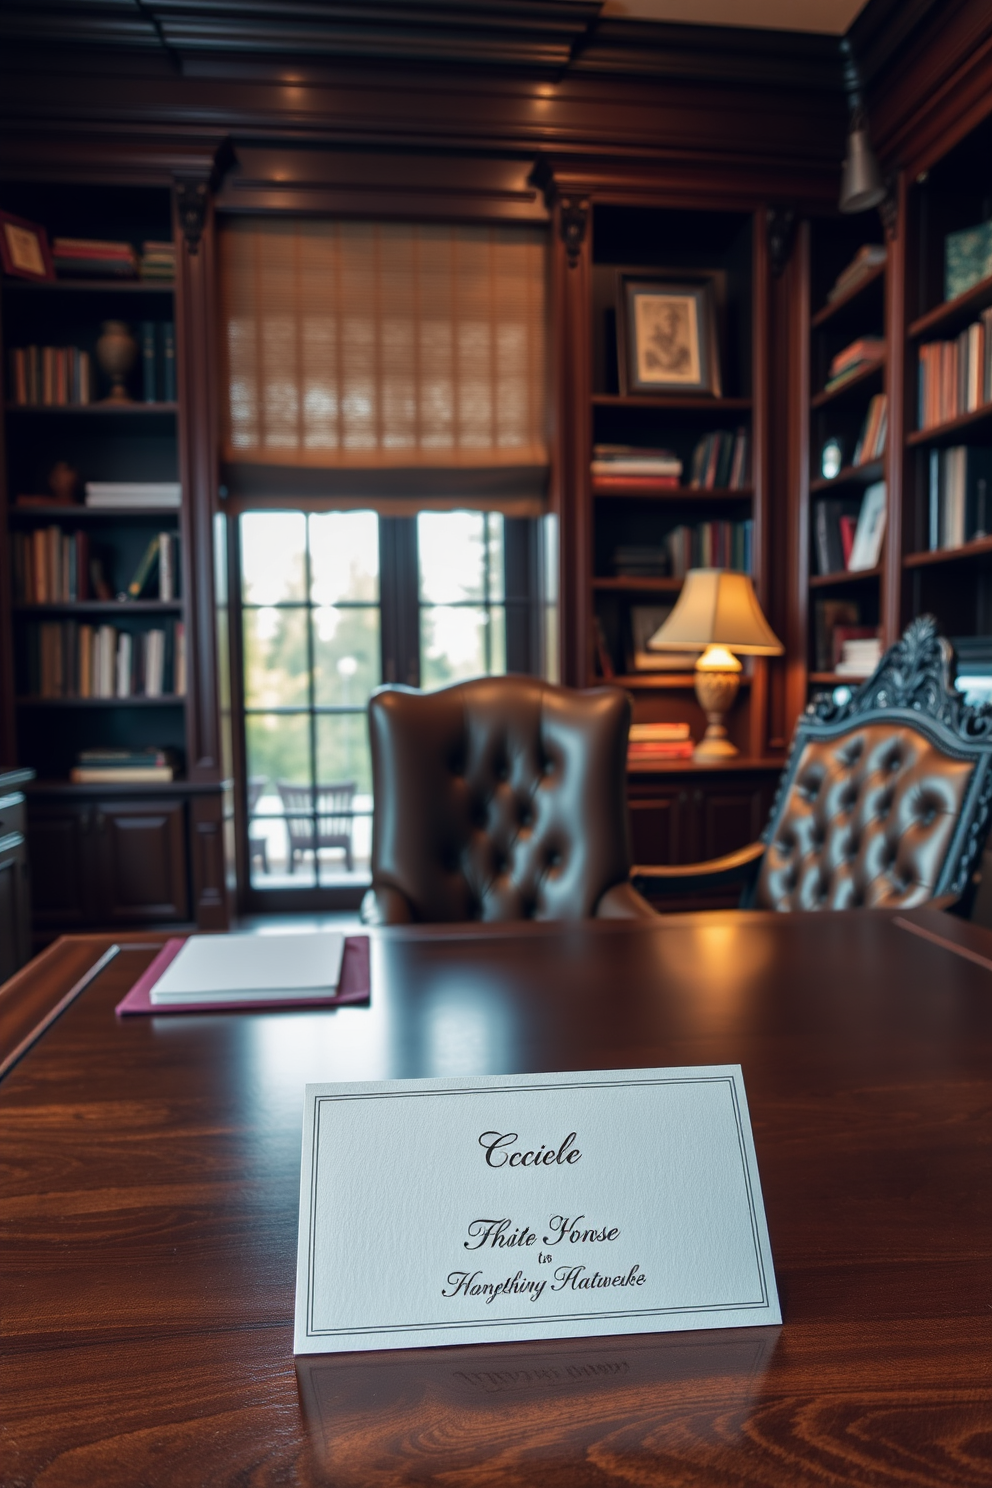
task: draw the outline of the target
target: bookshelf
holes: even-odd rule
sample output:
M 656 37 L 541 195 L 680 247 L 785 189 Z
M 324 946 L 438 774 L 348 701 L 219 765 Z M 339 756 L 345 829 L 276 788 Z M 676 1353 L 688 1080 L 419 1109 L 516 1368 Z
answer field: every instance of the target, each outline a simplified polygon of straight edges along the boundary
M 179 661 L 189 618 L 188 492 L 181 507 L 138 503 L 107 509 L 83 505 L 85 482 L 181 483 L 183 410 L 162 360 L 167 343 L 175 356 L 176 288 L 168 282 L 62 278 L 42 284 L 3 276 L 0 280 L 0 396 L 3 436 L 0 482 L 4 650 L 2 672 L 5 759 L 37 773 L 28 790 L 28 846 L 33 878 L 35 944 L 63 930 L 145 924 L 194 926 L 201 919 L 194 850 L 206 798 L 220 789 L 188 778 L 192 727 L 188 701 L 191 655 L 184 673 Z M 4 207 L 44 226 L 48 235 L 130 242 L 173 240 L 173 203 L 168 189 L 147 187 L 86 187 L 0 183 Z M 74 784 L 69 775 L 81 750 L 170 750 L 179 765 L 173 782 Z M 97 342 L 106 321 L 124 321 L 137 342 L 137 358 L 126 383 L 131 402 L 105 402 L 111 385 L 97 363 Z M 37 401 L 77 391 L 82 384 L 35 376 L 44 355 L 38 351 L 28 383 L 28 347 L 72 348 L 90 359 L 89 403 Z M 166 535 L 174 574 L 171 597 L 162 598 L 154 564 L 138 597 L 124 597 L 149 548 Z M 56 463 L 63 462 L 79 476 L 73 500 L 40 501 Z M 95 638 L 102 630 L 110 672 L 95 686 Z M 142 356 L 145 327 L 154 357 L 154 386 L 146 385 Z M 118 649 L 125 635 L 135 657 L 125 677 Z M 48 647 L 44 674 L 38 656 Z
M 805 676 L 812 690 L 853 682 L 835 669 L 846 632 L 866 637 L 880 633 L 884 616 L 884 548 L 870 568 L 848 569 L 852 539 L 867 491 L 886 478 L 885 450 L 865 445 L 865 435 L 881 412 L 880 396 L 890 397 L 890 373 L 886 334 L 888 261 L 874 262 L 885 251 L 883 225 L 875 213 L 811 219 L 804 241 L 806 255 L 808 372 L 808 467 L 801 472 L 799 500 L 807 510 L 799 529 L 807 534 L 807 551 L 800 555 L 800 574 L 805 573 Z M 862 357 L 845 370 L 843 363 L 860 344 Z M 829 446 L 835 469 L 824 458 Z
M 691 668 L 664 673 L 635 669 L 636 635 L 655 611 L 660 618 L 679 596 L 684 567 L 736 561 L 758 573 L 753 517 L 763 495 L 754 480 L 755 375 L 752 324 L 755 287 L 754 218 L 748 211 L 696 211 L 653 205 L 596 202 L 592 212 L 589 461 L 604 447 L 670 450 L 681 462 L 683 475 L 669 486 L 651 490 L 592 472 L 589 478 L 590 567 L 588 594 L 593 639 L 586 683 L 610 676 L 633 693 L 636 720 L 650 722 L 689 718 L 697 737 L 705 726 L 694 695 Z M 712 284 L 720 377 L 719 395 L 624 392 L 618 333 L 624 279 L 657 283 L 702 282 Z M 693 456 L 702 441 L 717 434 L 726 438 L 728 455 L 739 434 L 746 440 L 747 456 L 734 484 L 713 481 L 716 459 L 707 485 L 694 483 Z M 732 717 L 735 742 L 745 755 L 754 754 L 749 699 L 743 693 Z
M 992 118 L 987 117 L 903 188 L 906 231 L 906 281 L 902 336 L 905 368 L 903 471 L 899 612 L 901 623 L 924 611 L 935 614 L 944 634 L 955 641 L 992 635 L 992 383 L 986 348 L 992 338 L 992 164 Z M 947 242 L 961 244 L 961 232 L 985 223 L 985 261 L 976 253 L 971 254 L 975 283 L 948 283 L 945 277 Z M 966 387 L 969 326 L 983 328 L 971 334 L 982 342 L 972 388 Z M 945 377 L 948 367 L 934 367 L 941 343 L 957 343 L 947 349 L 955 364 L 957 400 Z M 949 395 L 938 408 L 931 401 L 943 392 Z M 992 664 L 992 638 L 986 661 Z

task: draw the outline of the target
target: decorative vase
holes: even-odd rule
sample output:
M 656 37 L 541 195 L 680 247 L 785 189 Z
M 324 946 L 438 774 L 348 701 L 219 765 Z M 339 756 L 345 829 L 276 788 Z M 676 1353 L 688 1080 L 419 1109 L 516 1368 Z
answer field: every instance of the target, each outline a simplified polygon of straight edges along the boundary
M 102 333 L 96 344 L 96 355 L 99 366 L 112 383 L 111 391 L 104 401 L 114 403 L 128 403 L 132 401 L 127 392 L 125 383 L 137 357 L 137 344 L 125 322 L 109 320 L 102 323 Z

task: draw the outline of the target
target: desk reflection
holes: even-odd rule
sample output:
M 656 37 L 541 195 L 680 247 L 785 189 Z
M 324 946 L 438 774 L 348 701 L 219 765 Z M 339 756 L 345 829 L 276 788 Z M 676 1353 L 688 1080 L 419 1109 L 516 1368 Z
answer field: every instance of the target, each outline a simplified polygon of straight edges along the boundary
M 470 1471 L 472 1483 L 580 1483 L 605 1480 L 639 1483 L 648 1469 L 651 1482 L 684 1481 L 689 1461 L 709 1481 L 718 1474 L 722 1456 L 740 1442 L 775 1349 L 780 1328 L 546 1343 L 510 1344 L 297 1358 L 296 1365 L 301 1401 L 313 1451 L 330 1481 L 340 1488 L 431 1481 L 459 1482 Z

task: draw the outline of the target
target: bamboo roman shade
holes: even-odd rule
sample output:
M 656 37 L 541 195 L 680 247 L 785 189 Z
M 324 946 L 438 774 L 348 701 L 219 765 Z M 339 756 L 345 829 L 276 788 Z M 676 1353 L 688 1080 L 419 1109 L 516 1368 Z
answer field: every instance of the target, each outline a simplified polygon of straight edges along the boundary
M 311 467 L 513 467 L 547 465 L 546 406 L 546 239 L 535 228 L 397 224 L 252 218 L 229 220 L 220 234 L 222 338 L 226 363 L 224 446 L 227 461 Z

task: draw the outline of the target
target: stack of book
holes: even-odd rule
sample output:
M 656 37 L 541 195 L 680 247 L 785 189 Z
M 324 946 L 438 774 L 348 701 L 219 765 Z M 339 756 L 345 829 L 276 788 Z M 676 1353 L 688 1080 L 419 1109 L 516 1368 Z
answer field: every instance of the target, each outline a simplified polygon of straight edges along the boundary
M 855 636 L 847 635 L 841 638 L 840 653 L 833 670 L 838 677 L 863 678 L 870 676 L 880 662 L 882 653 L 881 640 L 877 634 Z M 839 628 L 834 634 L 835 645 L 839 636 Z
M 667 546 L 622 545 L 615 548 L 613 555 L 613 564 L 616 575 L 620 577 L 645 578 L 667 576 L 669 569 L 669 560 Z
M 884 392 L 872 396 L 860 434 L 853 453 L 852 465 L 856 467 L 866 465 L 881 458 L 885 450 L 887 427 L 887 397 Z
M 740 490 L 748 484 L 749 476 L 748 460 L 749 444 L 746 428 L 741 427 L 734 433 L 728 430 L 714 431 L 704 436 L 697 444 L 692 457 L 690 483 L 693 488 Z
M 616 490 L 650 491 L 676 488 L 680 485 L 683 469 L 682 461 L 669 450 L 623 445 L 595 445 L 591 469 L 595 491 L 606 493 Z
M 690 526 L 682 524 L 671 530 L 666 537 L 670 573 L 674 577 L 682 579 L 691 568 L 724 568 L 750 573 L 752 564 L 753 522 L 749 519 L 743 522 L 709 521 Z
M 178 509 L 181 504 L 181 484 L 177 482 L 86 482 L 85 487 L 85 505 L 92 509 L 166 508 Z
M 992 519 L 992 448 L 955 446 L 947 449 L 930 451 L 929 488 L 929 550 L 954 549 L 990 534 Z
M 885 358 L 885 340 L 879 337 L 861 337 L 834 356 L 829 368 L 825 391 L 832 391 L 844 385 L 868 367 L 876 365 Z
M 980 408 L 992 401 L 992 306 L 982 312 L 981 319 L 968 327 L 954 340 L 925 343 L 919 349 L 918 421 L 920 429 L 928 429 Z
M 143 321 L 140 326 L 140 337 L 143 401 L 147 403 L 162 402 L 172 403 L 176 401 L 176 371 L 174 326 L 172 322 Z
M 964 694 L 967 703 L 972 706 L 992 703 L 992 636 L 953 637 L 951 642 L 956 658 L 955 688 Z
M 44 698 L 114 698 L 184 696 L 186 689 L 185 631 L 182 622 L 171 622 L 163 628 L 136 632 L 121 630 L 111 624 L 95 626 L 71 620 L 60 622 L 45 622 L 27 627 L 27 695 Z
M 59 603 L 84 601 L 90 598 L 90 562 L 88 534 L 84 532 L 66 533 L 56 525 L 27 532 L 14 531 L 11 535 L 13 564 L 14 600 L 25 603 Z
M 886 249 L 884 245 L 866 244 L 861 247 L 852 260 L 839 275 L 827 296 L 827 302 L 832 303 L 851 293 L 866 279 L 872 275 L 877 267 L 886 261 Z
M 644 765 L 670 759 L 686 759 L 692 757 L 694 747 L 690 734 L 689 722 L 670 722 L 666 723 L 632 724 L 629 732 L 628 765 Z
M 132 279 L 137 276 L 138 266 L 137 257 L 131 243 L 73 238 L 54 238 L 52 245 L 52 256 L 57 273 L 64 276 Z
M 75 347 L 30 346 L 12 349 L 10 362 L 12 401 L 18 406 L 54 406 L 87 405 L 92 401 L 91 359 L 88 352 Z
M 843 642 L 846 637 L 873 633 L 874 627 L 861 629 L 861 613 L 858 601 L 853 599 L 815 599 L 813 610 L 816 672 L 825 673 L 831 672 L 842 653 Z
M 173 282 L 175 278 L 175 247 L 172 241 L 145 240 L 142 245 L 142 251 L 139 266 L 140 277 L 144 280 L 163 282 Z
M 70 773 L 71 782 L 79 784 L 137 784 L 168 783 L 175 779 L 178 772 L 178 759 L 173 751 L 152 746 L 141 750 L 94 748 L 81 751 L 77 756 L 77 763 Z

